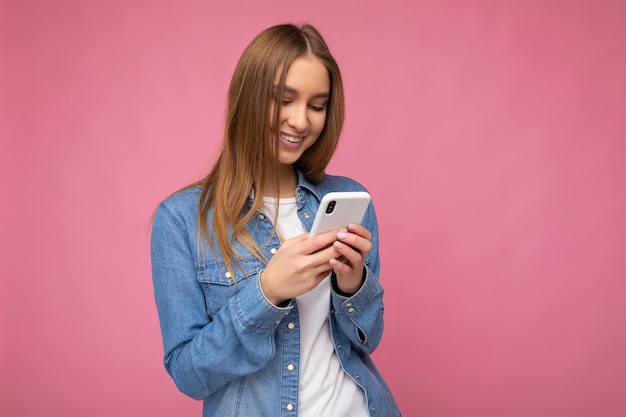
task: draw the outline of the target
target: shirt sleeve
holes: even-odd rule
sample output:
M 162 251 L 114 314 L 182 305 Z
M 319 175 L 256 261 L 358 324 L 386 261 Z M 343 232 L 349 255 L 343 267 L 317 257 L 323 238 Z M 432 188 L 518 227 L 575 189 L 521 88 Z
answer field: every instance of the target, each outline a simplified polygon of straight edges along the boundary
M 156 303 L 163 338 L 165 367 L 181 391 L 194 399 L 204 399 L 237 377 L 253 373 L 262 368 L 271 360 L 276 351 L 274 334 L 281 320 L 294 306 L 279 308 L 268 302 L 261 290 L 258 273 L 248 278 L 246 285 L 233 295 L 216 314 L 210 317 L 208 313 L 203 289 L 197 278 L 195 240 L 184 226 L 184 221 L 162 204 L 158 209 L 154 219 L 151 238 L 152 273 Z
M 333 309 L 338 328 L 351 342 L 354 348 L 358 350 L 364 355 L 371 354 L 377 347 L 381 340 L 384 326 L 383 315 L 384 310 L 383 297 L 384 290 L 378 279 L 378 275 L 380 270 L 378 226 L 373 206 L 370 207 L 362 223 L 372 234 L 372 248 L 368 254 L 365 261 L 364 281 L 361 287 L 354 295 L 347 297 L 335 291 L 332 294 Z

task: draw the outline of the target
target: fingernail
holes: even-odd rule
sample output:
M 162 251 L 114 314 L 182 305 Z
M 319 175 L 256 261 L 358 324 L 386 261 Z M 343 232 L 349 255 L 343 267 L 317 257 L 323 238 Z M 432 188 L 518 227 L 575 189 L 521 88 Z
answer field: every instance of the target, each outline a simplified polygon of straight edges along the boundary
M 352 223 L 348 225 L 348 229 L 351 230 L 355 230 L 357 229 L 357 225 Z
M 341 242 L 335 241 L 334 243 L 334 247 L 340 250 L 344 248 L 344 246 Z
M 343 232 L 338 232 L 337 235 L 338 239 L 342 239 L 342 240 L 347 238 L 347 233 Z

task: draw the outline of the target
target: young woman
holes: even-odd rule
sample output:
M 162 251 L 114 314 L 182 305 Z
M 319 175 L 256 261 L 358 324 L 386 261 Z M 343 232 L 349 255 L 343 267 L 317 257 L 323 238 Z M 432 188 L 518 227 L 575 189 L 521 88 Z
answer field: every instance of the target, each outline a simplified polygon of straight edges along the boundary
M 229 90 L 223 146 L 216 164 L 204 179 L 176 193 L 160 204 L 154 218 L 151 246 L 154 287 L 165 349 L 164 364 L 181 392 L 204 401 L 203 416 L 299 416 L 363 417 L 400 415 L 392 395 L 369 357 L 381 339 L 383 328 L 383 290 L 378 280 L 379 267 L 377 221 L 371 204 L 362 223 L 307 238 L 322 195 L 332 191 L 361 191 L 365 188 L 349 178 L 325 175 L 326 167 L 338 143 L 344 117 L 344 95 L 339 69 L 320 34 L 311 26 L 278 25 L 261 32 L 244 51 L 235 70 Z

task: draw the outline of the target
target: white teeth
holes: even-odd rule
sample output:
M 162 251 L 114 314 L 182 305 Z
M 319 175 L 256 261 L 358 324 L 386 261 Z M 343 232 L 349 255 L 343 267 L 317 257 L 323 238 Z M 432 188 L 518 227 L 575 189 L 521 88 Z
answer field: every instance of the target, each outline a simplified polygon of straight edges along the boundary
M 290 136 L 285 134 L 281 134 L 281 138 L 282 138 L 292 143 L 298 143 L 302 142 L 303 138 L 302 137 L 298 137 Z

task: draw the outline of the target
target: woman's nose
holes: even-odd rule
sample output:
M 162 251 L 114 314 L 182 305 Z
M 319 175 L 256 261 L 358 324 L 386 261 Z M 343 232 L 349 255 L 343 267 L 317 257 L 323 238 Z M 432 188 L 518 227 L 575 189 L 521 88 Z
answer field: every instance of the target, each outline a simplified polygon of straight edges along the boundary
M 306 111 L 306 107 L 302 108 L 301 106 L 293 106 L 291 110 L 292 110 L 288 119 L 288 124 L 294 129 L 299 132 L 305 131 L 308 125 L 308 123 Z

